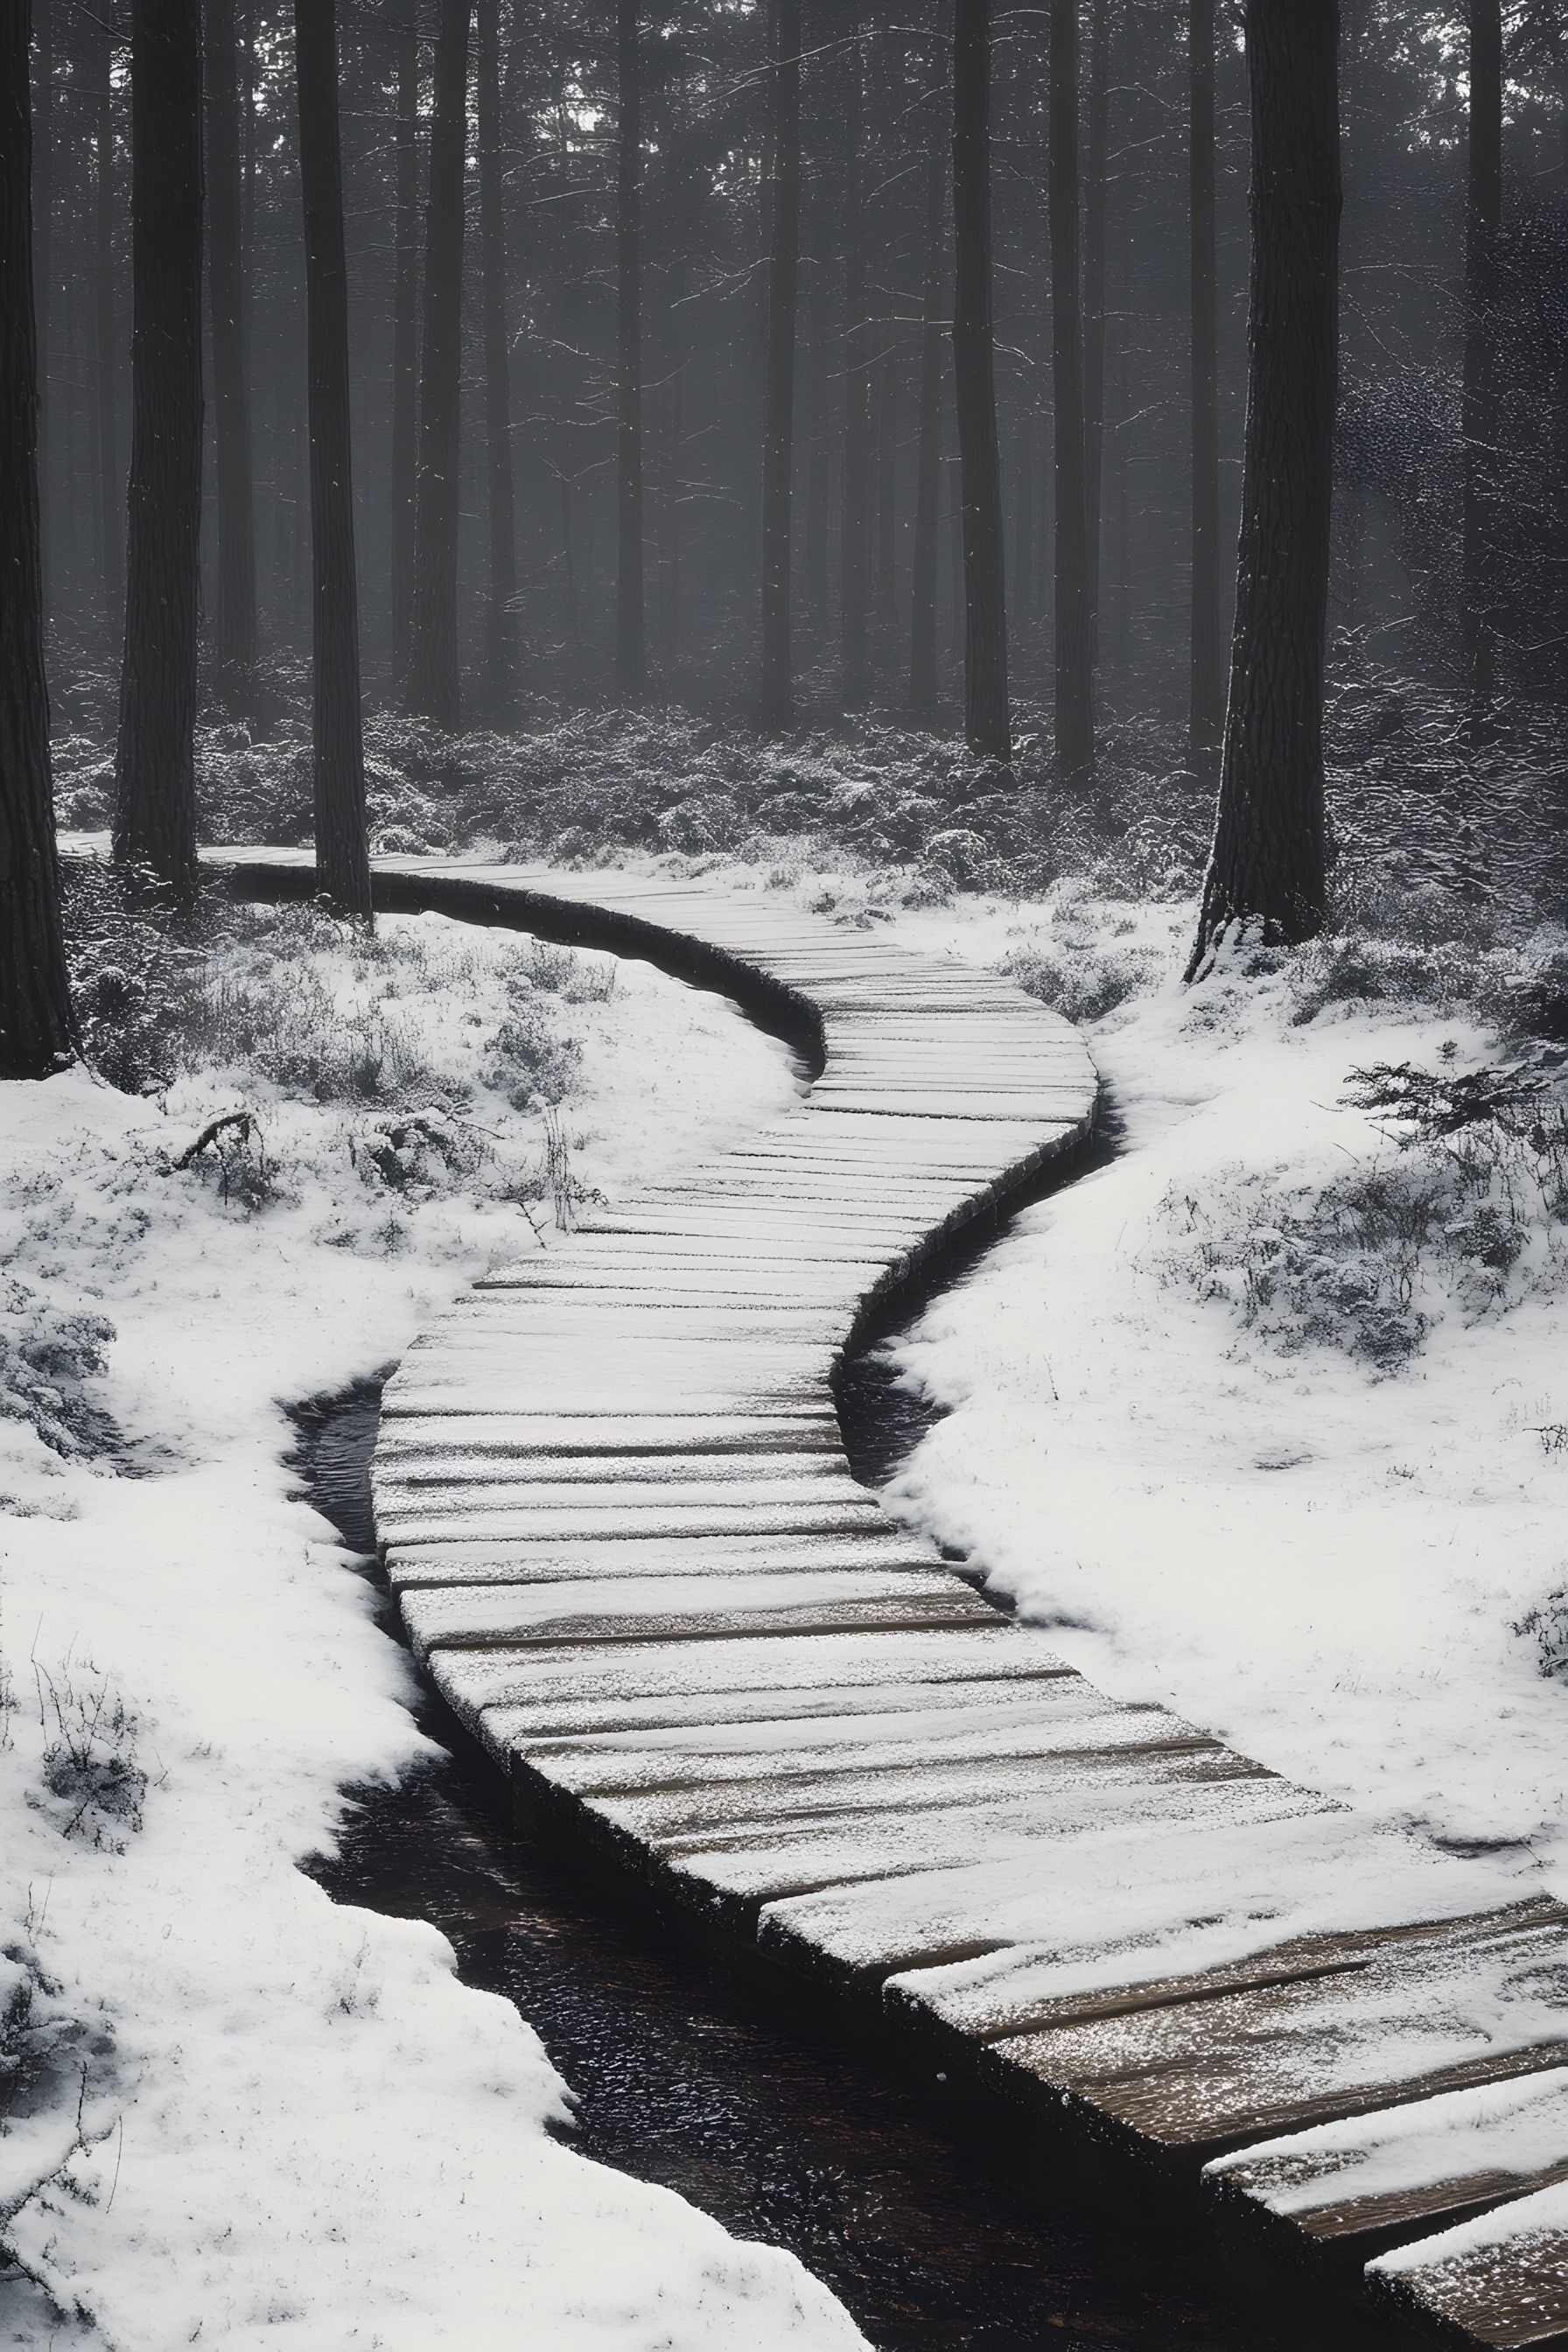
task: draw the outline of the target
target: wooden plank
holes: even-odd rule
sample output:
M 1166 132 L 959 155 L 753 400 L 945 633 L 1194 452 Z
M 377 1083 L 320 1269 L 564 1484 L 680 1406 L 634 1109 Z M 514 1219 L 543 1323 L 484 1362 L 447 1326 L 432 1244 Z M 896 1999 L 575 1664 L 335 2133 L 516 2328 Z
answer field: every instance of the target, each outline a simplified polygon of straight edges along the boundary
M 853 1572 L 866 1568 L 925 1574 L 936 1562 L 935 1549 L 905 1539 L 886 1521 L 850 1533 L 793 1530 L 781 1534 L 592 1537 L 557 1543 L 473 1538 L 431 1545 L 388 1546 L 385 1573 L 395 1592 L 469 1582 L 521 1584 L 642 1575 L 700 1575 L 738 1570 L 749 1574 Z
M 933 1631 L 983 1623 L 995 1616 L 975 1594 L 947 1578 L 866 1580 L 845 1591 L 846 1578 L 820 1580 L 804 1576 L 751 1580 L 739 1577 L 714 1580 L 715 1589 L 704 1596 L 698 1579 L 623 1580 L 614 1585 L 460 1587 L 406 1596 L 404 1613 L 416 1654 L 426 1657 L 438 1650 L 521 1650 L 574 1643 L 691 1643 L 725 1639 Z
M 1279 2242 L 1295 2236 L 1363 2261 L 1377 2247 L 1454 2222 L 1568 2178 L 1568 2064 L 1533 2075 L 1477 2086 L 1322 2125 L 1215 2160 L 1205 2169 L 1205 2181 L 1226 2207 L 1263 2221 Z
M 1418 2323 L 1424 2336 L 1458 2347 L 1483 2347 L 1493 2352 L 1561 2352 L 1568 2344 L 1568 2187 L 1559 2183 L 1373 2261 L 1364 2273 L 1374 2300 L 1397 2320 Z
M 1168 2153 L 1206 2157 L 1334 2117 L 1544 2069 L 1562 2059 L 1563 2000 L 1568 1993 L 1568 1911 L 1551 1905 L 1546 1916 L 1522 1926 L 1508 1912 L 1490 1923 L 1441 1927 L 1426 1937 L 1387 1943 L 1352 1969 L 1297 1982 L 1069 2024 L 988 2044 L 979 2061 L 984 2080 L 1026 2104 L 1068 2105 L 1115 2131 Z

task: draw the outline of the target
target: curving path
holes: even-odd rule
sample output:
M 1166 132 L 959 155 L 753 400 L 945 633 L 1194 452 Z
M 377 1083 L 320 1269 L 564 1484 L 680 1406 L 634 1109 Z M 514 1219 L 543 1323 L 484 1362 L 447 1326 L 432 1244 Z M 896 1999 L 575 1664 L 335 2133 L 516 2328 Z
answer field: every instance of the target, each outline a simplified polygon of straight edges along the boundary
M 427 908 L 647 959 L 737 997 L 797 1043 L 820 1072 L 807 1101 L 747 1145 L 584 1223 L 475 1286 L 416 1342 L 386 1390 L 374 1487 L 386 1568 L 415 1650 L 452 1707 L 511 1777 L 521 1818 L 609 1857 L 723 1933 L 860 2002 L 931 2049 L 934 2065 L 1035 2108 L 1050 2128 L 1190 2181 L 1261 2243 L 1380 2302 L 1431 2341 L 1511 2347 L 1568 2341 L 1567 1910 L 1517 1892 L 1487 1863 L 1435 1853 L 1289 1782 L 1160 1708 L 1109 1699 L 883 1513 L 850 1474 L 833 1409 L 835 1371 L 867 1311 L 945 1241 L 1088 1136 L 1098 1080 L 1078 1034 L 998 977 L 811 917 L 762 891 L 632 876 L 380 859 L 378 903 Z M 240 896 L 308 896 L 314 879 L 304 854 L 223 852 Z

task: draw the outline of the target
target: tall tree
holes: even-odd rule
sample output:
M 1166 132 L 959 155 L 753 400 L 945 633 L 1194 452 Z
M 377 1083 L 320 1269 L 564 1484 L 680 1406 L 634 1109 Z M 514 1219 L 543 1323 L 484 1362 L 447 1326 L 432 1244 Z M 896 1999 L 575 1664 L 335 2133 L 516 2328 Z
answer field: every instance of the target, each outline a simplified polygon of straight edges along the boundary
M 476 97 L 479 142 L 480 232 L 489 540 L 489 580 L 485 639 L 484 677 L 490 719 L 498 727 L 511 724 L 516 717 L 518 635 L 517 577 L 507 303 L 507 246 L 501 149 L 500 47 L 500 0 L 478 0 Z
M 93 92 L 95 205 L 94 311 L 94 375 L 100 528 L 100 570 L 105 618 L 111 632 L 122 627 L 123 577 L 117 425 L 114 247 L 115 191 L 112 65 L 116 39 L 111 26 L 102 27 L 98 76 Z
M 840 507 L 840 582 L 841 695 L 847 709 L 863 708 L 868 686 L 867 597 L 870 507 L 868 477 L 870 381 L 866 354 L 867 270 L 863 202 L 865 118 L 861 9 L 857 0 L 847 24 L 844 104 L 844 312 L 842 345 L 845 412 Z
M 1325 917 L 1325 818 L 1321 730 L 1337 374 L 1338 239 L 1341 205 L 1337 77 L 1338 11 L 1333 0 L 1247 0 L 1246 41 L 1252 117 L 1251 255 L 1248 325 L 1248 387 L 1236 623 L 1217 817 L 1189 978 L 1200 975 L 1226 935 L 1245 929 L 1267 941 L 1293 942 L 1316 935 Z
M 204 205 L 201 0 L 133 0 L 131 61 L 132 184 L 132 420 L 126 550 L 127 595 L 116 762 L 114 848 L 117 858 L 148 866 L 184 902 L 195 895 L 196 875 L 194 728 L 196 706 L 203 414 L 201 290 Z
M 944 142 L 933 120 L 927 147 L 922 269 L 921 334 L 916 473 L 916 505 L 912 567 L 910 704 L 913 712 L 930 717 L 938 701 L 937 613 L 941 473 L 941 398 L 945 324 L 942 315 L 942 278 L 946 177 Z M 952 0 L 939 0 L 937 28 L 938 55 L 952 44 Z
M 1188 761 L 1194 774 L 1213 781 L 1224 730 L 1225 692 L 1220 614 L 1220 514 L 1215 243 L 1215 0 L 1188 0 L 1191 454 L 1192 473 Z
M 801 0 L 774 0 L 772 140 L 773 172 L 768 284 L 768 321 L 763 495 L 763 573 L 761 724 L 770 730 L 785 729 L 792 721 L 791 576 L 794 411 L 801 186 L 800 86 Z
M 52 797 L 48 709 L 44 661 L 43 588 L 37 473 L 37 353 L 35 313 L 32 200 L 32 122 L 28 63 L 31 31 L 29 0 L 10 0 L 0 11 L 0 577 L 7 583 L 0 603 L 0 1078 L 42 1078 L 73 1050 L 74 1032 L 63 943 Z
M 461 699 L 457 618 L 458 576 L 461 337 L 468 65 L 472 0 L 441 0 L 436 43 L 424 279 L 424 314 L 413 590 L 407 699 L 413 711 L 452 730 L 460 725 Z
M 1478 718 L 1494 692 L 1496 674 L 1497 554 L 1495 549 L 1499 425 L 1494 310 L 1499 243 L 1502 219 L 1502 105 L 1503 48 L 1500 0 L 1469 0 L 1468 161 L 1465 249 L 1465 339 L 1462 400 L 1463 459 L 1461 622 L 1465 686 Z
M 54 65 L 54 0 L 36 0 L 37 96 L 34 138 L 33 201 L 34 205 L 36 333 L 38 360 L 37 478 L 45 601 L 47 607 L 51 589 L 53 504 L 51 446 L 54 436 L 54 419 L 49 381 L 54 266 L 53 260 L 55 69 Z
M 367 851 L 351 443 L 348 286 L 345 260 L 335 0 L 296 0 L 296 73 L 307 284 L 310 471 L 312 537 L 313 774 L 317 877 L 322 890 L 336 906 L 368 921 L 371 915 L 371 883 Z
M 952 134 L 955 272 L 952 341 L 962 477 L 965 620 L 965 720 L 967 740 L 974 751 L 1006 760 L 1011 756 L 1002 497 L 994 388 L 989 121 L 991 74 L 990 0 L 955 0 Z
M 1058 781 L 1077 784 L 1091 774 L 1094 759 L 1093 682 L 1094 635 L 1090 596 L 1085 465 L 1082 316 L 1079 267 L 1078 0 L 1053 0 L 1050 19 L 1048 207 L 1053 356 L 1055 564 L 1054 700 Z
M 1109 152 L 1110 99 L 1110 0 L 1093 0 L 1090 26 L 1089 124 L 1084 222 L 1083 337 L 1085 520 L 1092 644 L 1097 667 L 1100 644 L 1100 591 L 1105 393 L 1107 248 L 1110 181 Z
M 205 0 L 209 277 L 216 437 L 217 553 L 216 667 L 219 689 L 233 710 L 250 714 L 256 705 L 257 597 L 249 376 L 246 346 L 241 133 L 234 0 Z
M 392 415 L 391 420 L 390 613 L 394 679 L 400 688 L 406 686 L 411 640 L 415 551 L 418 370 L 418 236 L 420 42 L 416 0 L 406 0 L 396 37 L 396 89 Z
M 617 0 L 618 117 L 616 212 L 617 301 L 617 549 L 616 664 L 617 684 L 622 693 L 639 695 L 646 687 L 642 396 L 641 79 L 638 0 Z

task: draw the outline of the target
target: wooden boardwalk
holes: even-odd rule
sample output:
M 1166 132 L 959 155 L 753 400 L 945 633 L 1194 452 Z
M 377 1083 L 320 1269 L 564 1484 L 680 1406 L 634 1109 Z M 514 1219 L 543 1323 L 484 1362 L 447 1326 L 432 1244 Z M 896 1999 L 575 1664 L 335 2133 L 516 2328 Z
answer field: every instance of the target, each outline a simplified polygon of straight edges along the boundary
M 834 1379 L 850 1336 L 890 1286 L 1088 1135 L 1098 1082 L 1077 1033 L 998 977 L 805 915 L 765 893 L 606 872 L 580 875 L 395 858 L 377 863 L 382 903 L 430 908 L 639 956 L 736 995 L 797 1038 L 822 1070 L 806 1101 L 745 1146 L 602 1213 L 477 1285 L 415 1343 L 386 1391 L 374 1477 L 377 1529 L 411 1642 L 438 1689 L 512 1780 L 521 1818 L 596 1852 L 728 1935 L 870 2007 L 952 2072 L 1192 2187 L 1224 2221 L 1397 2314 L 1423 2340 L 1504 2347 L 1568 2344 L 1568 1911 L 1468 1861 L 1380 1830 L 1159 1709 L 1110 1699 L 884 1515 L 849 1472 L 834 1410 Z M 310 867 L 286 853 L 225 853 L 242 895 L 305 894 Z

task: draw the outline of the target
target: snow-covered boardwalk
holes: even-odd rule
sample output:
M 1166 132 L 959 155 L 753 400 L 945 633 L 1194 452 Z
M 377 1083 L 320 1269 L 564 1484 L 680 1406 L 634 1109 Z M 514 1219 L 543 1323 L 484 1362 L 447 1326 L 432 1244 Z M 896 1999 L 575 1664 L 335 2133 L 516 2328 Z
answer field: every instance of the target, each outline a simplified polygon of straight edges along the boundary
M 512 1778 L 521 1817 L 598 1850 L 729 1935 L 869 2006 L 932 2049 L 933 2062 L 1180 2178 L 1276 2247 L 1367 2289 L 1442 2341 L 1508 2347 L 1568 2341 L 1568 1910 L 1547 1899 L 1503 1905 L 1490 1868 L 1376 1828 L 1158 1708 L 1110 1700 L 884 1514 L 849 1473 L 834 1411 L 834 1372 L 865 1312 L 931 1252 L 1089 1133 L 1098 1081 L 1076 1032 L 995 976 L 814 918 L 762 891 L 651 878 L 385 858 L 376 870 L 384 904 L 426 907 L 647 959 L 751 1002 L 811 1047 L 822 1074 L 792 1116 L 676 1184 L 648 1188 L 478 1284 L 411 1349 L 386 1391 L 375 1474 L 376 1522 L 411 1642 L 446 1699 Z M 288 853 L 230 853 L 243 893 L 310 888 L 309 864 Z

